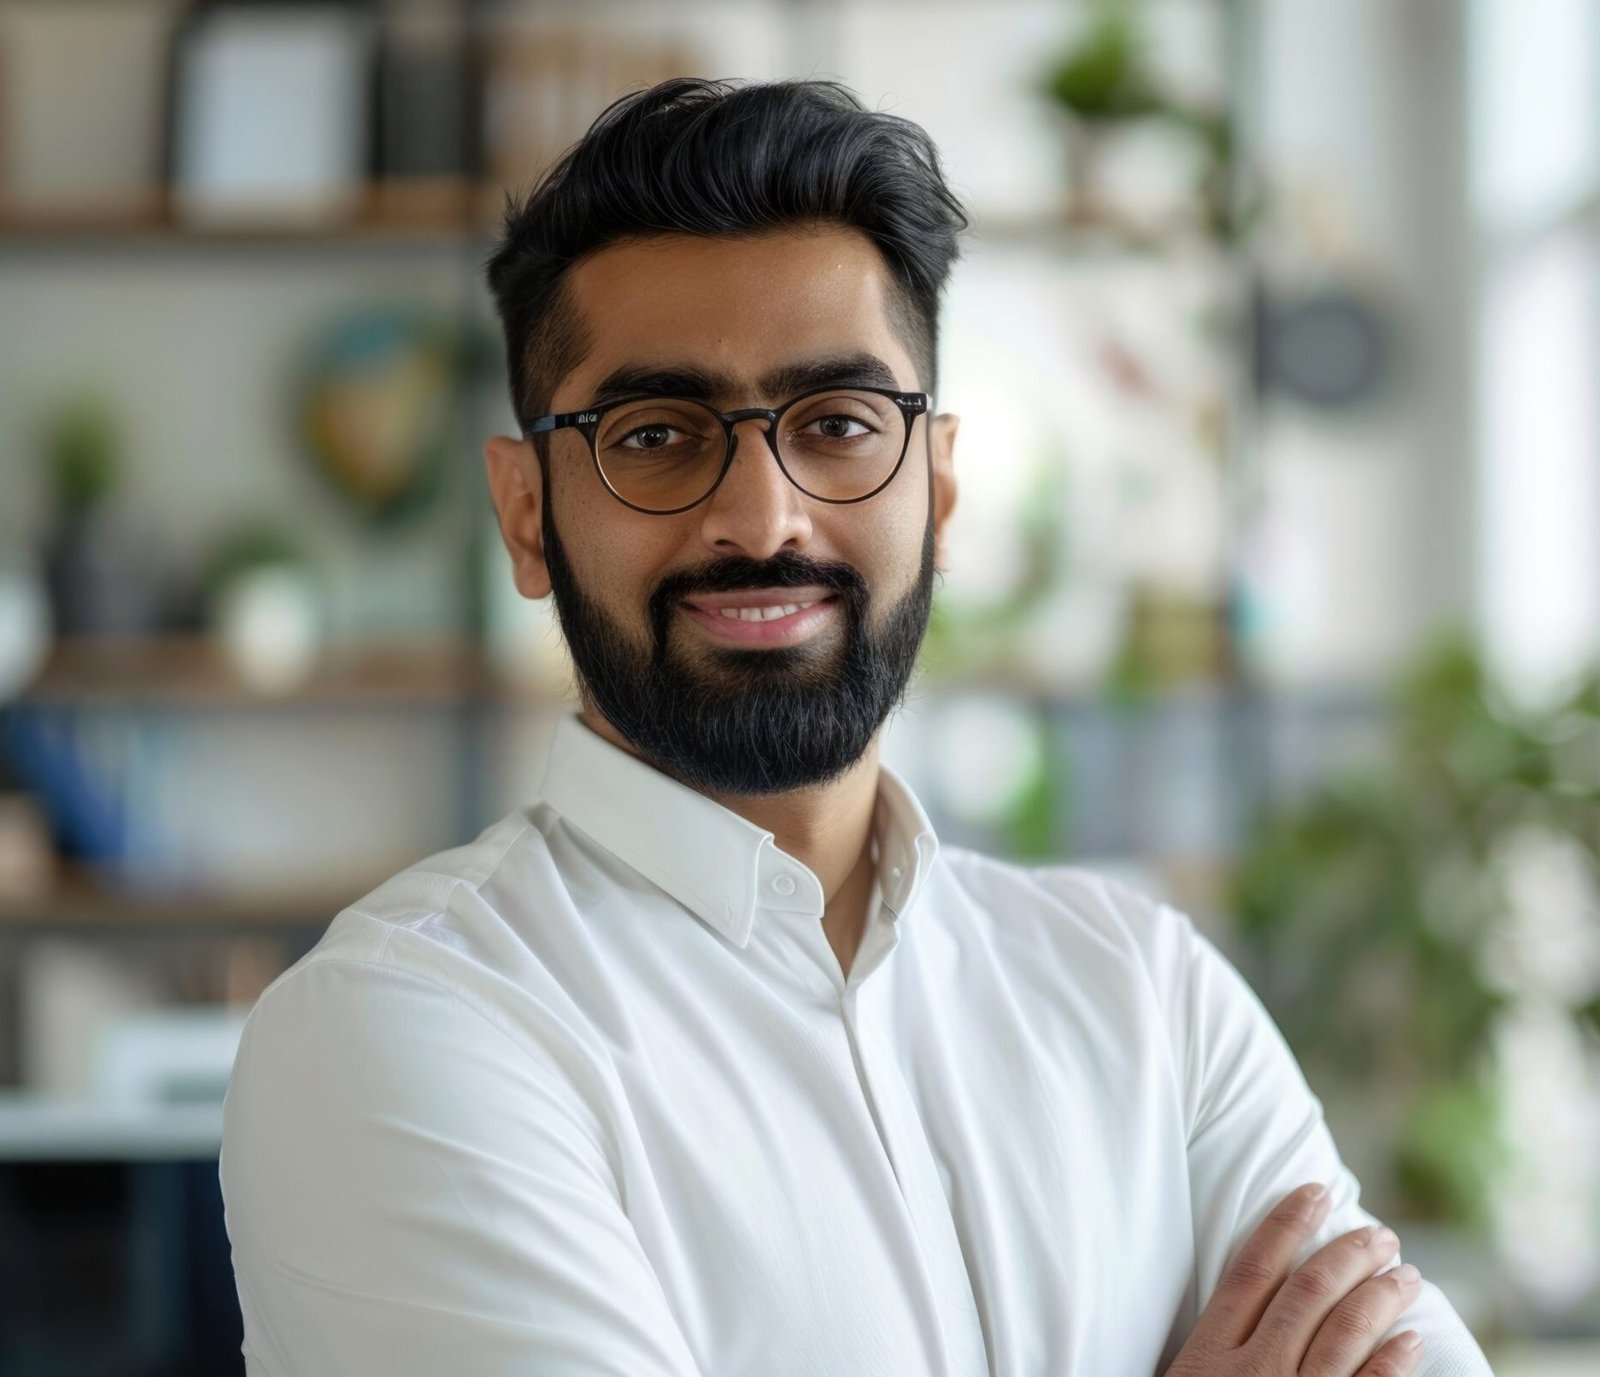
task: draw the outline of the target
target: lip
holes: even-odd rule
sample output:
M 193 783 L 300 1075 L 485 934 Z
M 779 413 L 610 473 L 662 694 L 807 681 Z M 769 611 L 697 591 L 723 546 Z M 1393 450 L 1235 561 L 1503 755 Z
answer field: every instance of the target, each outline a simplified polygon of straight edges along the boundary
M 697 607 L 714 612 L 725 607 L 762 607 L 805 602 L 816 602 L 834 595 L 828 587 L 813 586 L 772 586 L 764 588 L 735 590 L 731 592 L 698 594 L 684 600 Z
M 815 634 L 836 616 L 838 594 L 828 594 L 812 606 L 773 620 L 754 621 L 725 617 L 715 610 L 708 611 L 686 602 L 681 605 L 684 612 L 702 626 L 715 639 L 743 646 L 777 646 L 795 644 Z M 768 601 L 746 601 L 739 605 L 770 606 L 782 601 L 803 601 L 808 599 L 794 595 L 798 590 L 781 590 L 788 595 L 783 598 L 769 597 Z

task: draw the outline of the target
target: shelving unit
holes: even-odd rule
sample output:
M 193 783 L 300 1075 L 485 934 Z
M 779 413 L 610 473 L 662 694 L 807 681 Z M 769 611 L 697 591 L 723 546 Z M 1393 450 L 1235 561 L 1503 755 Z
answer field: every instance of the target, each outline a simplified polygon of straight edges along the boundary
M 486 799 L 500 732 L 516 714 L 566 701 L 555 689 L 529 689 L 497 671 L 487 651 L 479 575 L 484 563 L 484 523 L 464 521 L 454 624 L 438 636 L 333 646 L 310 683 L 281 697 L 260 694 L 241 683 L 212 639 L 192 633 L 165 634 L 122 645 L 83 640 L 63 641 L 20 706 L 71 720 L 139 720 L 173 733 L 191 722 L 213 728 L 221 717 L 316 718 L 327 713 L 411 714 L 421 726 L 453 732 L 451 791 L 459 804 L 451 836 L 470 836 L 489 820 Z M 0 275 L 66 264 L 175 273 L 198 261 L 211 273 L 238 262 L 271 262 L 274 271 L 410 267 L 454 295 L 463 321 L 481 313 L 481 266 L 494 241 L 499 192 L 475 172 L 467 176 L 372 183 L 363 190 L 351 220 L 314 227 L 195 228 L 175 218 L 167 195 L 156 189 L 119 212 L 47 216 L 0 203 Z M 1266 695 L 1244 684 L 1206 683 L 1163 692 L 1142 707 L 1119 704 L 1012 673 L 981 672 L 924 683 L 924 697 L 996 692 L 1040 715 L 1063 752 L 1091 740 L 1102 766 L 1146 781 L 1091 829 L 1095 849 L 1128 852 L 1141 844 L 1139 811 L 1161 787 L 1162 753 L 1173 734 L 1207 733 L 1238 784 L 1235 801 L 1255 797 L 1270 769 L 1260 742 L 1370 718 L 1374 705 L 1360 694 Z M 46 933 L 247 931 L 324 925 L 350 896 L 320 892 L 283 899 L 196 895 L 166 899 L 123 897 L 75 877 L 42 904 L 0 907 L 0 932 L 12 946 Z M 987 212 L 978 205 L 968 236 L 972 245 L 1021 248 L 1085 265 L 1143 260 L 1171 249 L 1171 243 L 1070 224 L 1058 215 Z M 794 0 L 773 10 L 795 39 L 814 38 L 833 17 L 815 0 Z M 479 467 L 463 463 L 446 498 L 459 511 L 483 501 Z M 486 435 L 499 423 L 478 394 L 460 395 L 462 430 Z M 1243 7 L 1229 5 L 1231 61 L 1246 61 Z M 497 7 L 476 2 L 462 11 L 469 25 L 491 20 Z M 1227 252 L 1207 242 L 1185 247 L 1224 260 Z M 1246 432 L 1236 423 L 1230 444 L 1240 453 Z M 1234 400 L 1246 404 L 1246 379 Z

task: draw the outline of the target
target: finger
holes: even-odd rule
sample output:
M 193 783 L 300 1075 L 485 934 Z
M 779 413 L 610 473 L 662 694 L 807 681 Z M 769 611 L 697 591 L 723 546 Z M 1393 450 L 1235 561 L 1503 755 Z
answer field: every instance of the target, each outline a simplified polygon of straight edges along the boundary
M 1334 1308 L 1317 1332 L 1299 1368 L 1301 1377 L 1345 1377 L 1373 1355 L 1381 1337 L 1417 1297 L 1421 1282 L 1420 1272 L 1408 1265 L 1387 1270 L 1362 1283 Z
M 1355 1377 L 1405 1377 L 1414 1370 L 1424 1350 L 1425 1343 L 1416 1330 L 1408 1330 L 1383 1344 L 1369 1360 L 1359 1370 Z
M 1253 1341 L 1297 1366 L 1328 1319 L 1376 1270 L 1393 1259 L 1399 1243 L 1394 1234 L 1380 1224 L 1344 1233 L 1314 1253 L 1287 1278 L 1262 1315 Z M 1355 1369 L 1353 1361 L 1341 1371 L 1341 1377 Z M 1381 1328 L 1370 1332 L 1373 1340 L 1383 1332 Z M 1349 1345 L 1343 1345 L 1341 1356 L 1348 1352 Z
M 1236 1349 L 1250 1339 L 1263 1312 L 1289 1274 L 1294 1257 L 1324 1218 L 1331 1203 L 1331 1191 L 1314 1200 L 1311 1195 L 1320 1183 L 1307 1183 L 1281 1200 L 1249 1236 L 1226 1271 L 1196 1324 L 1195 1335 L 1220 1348 Z

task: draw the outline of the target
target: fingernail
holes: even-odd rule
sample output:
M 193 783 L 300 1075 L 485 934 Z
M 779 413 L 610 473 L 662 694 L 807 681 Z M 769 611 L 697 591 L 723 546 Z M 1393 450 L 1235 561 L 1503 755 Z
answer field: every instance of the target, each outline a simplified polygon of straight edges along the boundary
M 1314 1217 L 1324 1204 L 1327 1198 L 1327 1190 L 1325 1185 L 1318 1184 L 1314 1189 L 1303 1196 L 1300 1202 L 1299 1214 L 1303 1218 L 1308 1220 Z
M 1421 1336 L 1416 1330 L 1408 1331 L 1397 1338 L 1396 1345 L 1402 1352 L 1411 1352 L 1421 1345 Z
M 1397 1281 L 1404 1285 L 1413 1285 L 1420 1281 L 1420 1271 L 1415 1265 L 1407 1263 L 1394 1269 Z

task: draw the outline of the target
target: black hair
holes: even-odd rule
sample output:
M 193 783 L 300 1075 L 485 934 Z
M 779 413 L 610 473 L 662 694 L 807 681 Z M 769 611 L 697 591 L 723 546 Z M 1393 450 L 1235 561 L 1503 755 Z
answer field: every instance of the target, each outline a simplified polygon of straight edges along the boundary
M 816 222 L 843 224 L 868 234 L 883 255 L 892 276 L 891 323 L 908 348 L 924 390 L 936 392 L 939 297 L 959 252 L 958 234 L 969 225 L 964 209 L 943 178 L 937 149 L 924 129 L 906 118 L 866 109 L 854 93 L 834 80 L 814 79 L 751 83 L 678 76 L 614 100 L 520 201 L 508 193 L 501 238 L 484 269 L 503 328 L 511 403 L 519 425 L 548 410 L 556 386 L 585 356 L 590 343 L 565 281 L 566 270 L 581 257 L 625 238 L 667 233 L 736 236 Z

